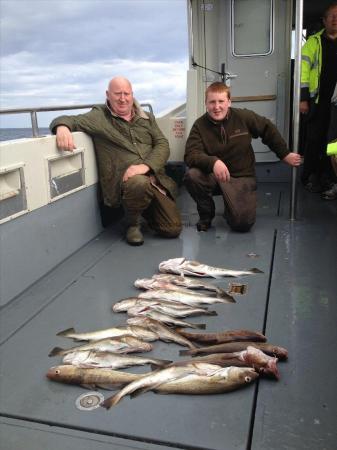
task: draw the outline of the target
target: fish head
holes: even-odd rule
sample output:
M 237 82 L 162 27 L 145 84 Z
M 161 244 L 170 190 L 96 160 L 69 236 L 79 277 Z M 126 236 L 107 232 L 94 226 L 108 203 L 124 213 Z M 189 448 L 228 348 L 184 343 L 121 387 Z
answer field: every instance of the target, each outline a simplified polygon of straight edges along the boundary
M 159 271 L 162 272 L 171 272 L 180 274 L 179 266 L 185 261 L 185 258 L 183 257 L 179 257 L 181 258 L 174 258 L 164 261 L 159 264 Z
M 58 365 L 60 366 L 56 366 L 52 367 L 48 370 L 46 375 L 49 380 L 61 382 L 72 383 L 76 384 L 79 382 L 76 378 L 76 374 L 77 372 L 75 367 L 71 365 Z
M 238 367 L 232 366 L 228 368 L 227 376 L 232 379 L 236 381 L 238 385 L 249 384 L 256 380 L 257 379 L 259 375 L 253 368 L 247 367 Z

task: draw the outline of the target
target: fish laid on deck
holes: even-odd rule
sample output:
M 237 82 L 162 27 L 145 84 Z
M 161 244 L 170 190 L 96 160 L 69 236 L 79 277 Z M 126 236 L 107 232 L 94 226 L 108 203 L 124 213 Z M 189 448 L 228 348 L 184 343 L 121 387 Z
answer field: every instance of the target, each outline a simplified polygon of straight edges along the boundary
M 254 274 L 263 273 L 262 271 L 256 268 L 249 269 L 245 270 L 237 270 L 215 267 L 204 264 L 197 261 L 190 261 L 182 257 L 180 258 L 175 258 L 164 261 L 159 264 L 159 271 L 165 273 L 171 273 L 181 275 L 188 275 L 200 277 L 211 277 L 215 278 L 222 277 L 238 277 L 246 275 L 250 275 Z
M 220 332 L 215 332 L 213 333 L 209 332 L 197 333 L 189 332 L 184 329 L 176 329 L 177 332 L 190 340 L 203 344 L 217 344 L 229 342 L 243 341 L 264 342 L 268 339 L 261 333 L 256 331 L 246 330 L 232 330 Z
M 126 335 L 135 337 L 144 341 L 153 341 L 158 339 L 158 336 L 153 332 L 143 327 L 139 326 L 120 326 L 106 329 L 93 331 L 91 332 L 77 333 L 74 328 L 70 328 L 60 332 L 56 335 L 63 337 L 70 338 L 76 341 L 95 341 L 104 339 L 117 337 Z
M 279 374 L 277 366 L 278 359 L 275 357 L 271 357 L 260 350 L 248 345 L 247 349 L 239 352 L 229 353 L 217 353 L 193 358 L 193 362 L 203 362 L 211 364 L 215 364 L 224 367 L 234 366 L 241 367 L 253 367 L 260 375 L 264 375 L 279 379 Z M 183 360 L 177 361 L 171 364 L 178 365 L 192 363 L 190 358 L 189 360 Z
M 152 390 L 165 393 L 196 394 L 205 394 L 225 392 L 231 390 L 236 389 L 250 383 L 258 377 L 257 372 L 251 368 L 230 367 L 224 368 L 218 365 L 202 363 L 189 363 L 191 364 L 173 366 L 156 371 L 130 383 L 123 388 L 117 393 L 104 401 L 101 405 L 108 409 L 118 404 L 123 397 L 132 394 L 134 396 Z M 186 380 L 181 384 L 180 380 Z
M 71 365 L 58 365 L 50 368 L 46 374 L 47 378 L 53 381 L 69 384 L 78 385 L 90 389 L 100 388 L 105 389 L 114 389 L 119 388 L 127 384 L 144 376 L 144 374 L 136 374 L 103 368 L 82 368 Z
M 210 297 L 198 294 L 198 295 L 192 292 L 184 293 L 180 292 L 161 289 L 157 289 L 155 290 L 150 290 L 140 293 L 138 297 L 140 298 L 155 299 L 164 300 L 174 302 L 183 303 L 191 306 L 210 305 L 220 303 L 224 304 L 235 303 L 234 297 L 228 298 Z
M 233 297 L 224 289 L 210 283 L 200 280 L 186 276 L 177 275 L 165 273 L 158 274 L 153 274 L 152 279 L 160 281 L 165 281 L 172 284 L 194 290 L 204 290 L 213 292 L 217 295 L 225 298 L 232 299 Z
M 85 344 L 67 349 L 63 349 L 59 347 L 55 347 L 49 354 L 49 356 L 55 356 L 59 355 L 62 356 L 75 351 L 82 350 L 86 350 L 107 351 L 119 353 L 126 353 L 147 351 L 151 351 L 154 347 L 149 343 L 143 341 L 132 336 L 121 336 L 117 338 L 109 338 L 96 341 L 92 341 L 86 344 Z
M 212 311 L 208 311 L 207 308 L 195 307 L 180 303 L 156 299 L 145 299 L 137 297 L 133 297 L 131 298 L 122 300 L 114 304 L 112 308 L 114 312 L 127 312 L 130 308 L 137 307 L 149 307 L 160 312 L 167 313 L 173 316 L 180 317 L 184 317 L 203 314 L 208 315 L 217 315 L 217 313 Z
M 174 331 L 174 329 L 170 328 L 164 324 L 160 321 L 153 319 L 149 317 L 139 316 L 135 316 L 127 319 L 127 323 L 132 324 L 138 324 L 147 328 L 153 331 L 159 335 L 159 339 L 165 342 L 173 342 L 180 345 L 193 349 L 197 347 L 186 338 L 180 334 Z
M 282 359 L 287 359 L 288 355 L 288 352 L 285 348 L 264 342 L 257 342 L 248 341 L 244 342 L 230 342 L 213 345 L 187 350 L 181 350 L 179 355 L 195 355 L 206 354 L 231 352 L 236 352 L 244 350 L 249 346 L 259 349 L 265 353 L 269 355 L 274 356 L 281 360 Z
M 171 316 L 167 314 L 156 311 L 148 307 L 136 307 L 136 306 L 131 308 L 126 312 L 131 316 L 144 316 L 149 317 L 166 324 L 170 324 L 171 326 L 184 327 L 192 328 L 197 329 L 205 329 L 207 324 L 203 324 L 197 323 L 198 324 L 188 322 Z
M 87 350 L 85 351 L 76 351 L 66 354 L 63 358 L 63 364 L 70 364 L 78 367 L 87 368 L 103 368 L 118 369 L 149 364 L 152 366 L 159 367 L 165 366 L 173 362 L 168 360 L 154 358 L 143 356 L 130 355 L 107 352 L 102 352 L 91 350 Z

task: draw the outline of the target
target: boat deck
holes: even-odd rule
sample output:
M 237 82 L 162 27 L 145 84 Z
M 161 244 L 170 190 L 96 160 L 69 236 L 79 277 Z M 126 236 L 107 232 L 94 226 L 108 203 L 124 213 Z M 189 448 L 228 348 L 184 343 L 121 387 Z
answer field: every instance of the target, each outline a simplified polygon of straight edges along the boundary
M 165 240 L 145 232 L 145 244 L 141 247 L 130 247 L 122 240 L 120 223 L 114 224 L 62 263 L 1 310 L 0 350 L 1 383 L 0 422 L 1 450 L 60 450 L 105 450 L 140 449 L 145 450 L 188 449 L 228 450 L 237 449 L 267 450 L 294 449 L 331 450 L 337 447 L 337 404 L 336 400 L 337 284 L 336 268 L 337 244 L 337 202 L 321 201 L 318 195 L 299 190 L 297 222 L 289 222 L 289 186 L 281 183 L 260 183 L 258 191 L 259 201 L 257 223 L 249 234 L 232 233 L 223 222 L 221 200 L 217 198 L 217 214 L 212 229 L 206 233 L 197 233 L 195 226 L 197 218 L 195 206 L 184 190 L 179 199 L 184 221 L 184 229 L 179 239 Z M 158 264 L 163 260 L 181 256 L 216 266 L 240 269 L 257 267 L 265 273 L 238 279 L 218 279 L 213 282 L 226 289 L 230 281 L 238 281 L 248 285 L 247 294 L 236 297 L 237 304 L 215 305 L 218 316 L 192 318 L 191 322 L 207 323 L 206 331 L 249 329 L 264 332 L 269 342 L 288 348 L 289 360 L 279 363 L 280 381 L 260 378 L 258 382 L 243 389 L 226 394 L 207 396 L 159 395 L 149 392 L 134 399 L 126 398 L 109 412 L 102 408 L 84 412 L 76 408 L 76 399 L 85 392 L 84 388 L 49 381 L 45 375 L 49 367 L 62 363 L 58 357 L 50 358 L 47 353 L 55 346 L 70 347 L 73 342 L 55 335 L 60 331 L 73 326 L 77 331 L 90 331 L 125 323 L 125 315 L 112 313 L 111 306 L 116 300 L 138 294 L 133 284 L 135 278 L 150 277 L 158 271 Z M 177 360 L 181 346 L 156 341 L 152 356 Z M 99 390 L 107 398 L 111 392 Z

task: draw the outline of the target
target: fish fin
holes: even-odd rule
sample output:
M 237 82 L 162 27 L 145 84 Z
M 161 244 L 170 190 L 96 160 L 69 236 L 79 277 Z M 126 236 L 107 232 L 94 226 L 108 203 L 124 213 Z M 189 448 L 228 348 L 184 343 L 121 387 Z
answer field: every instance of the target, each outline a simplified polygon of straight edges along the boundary
M 212 316 L 216 316 L 219 314 L 215 311 L 205 311 L 206 312 L 203 314 L 207 315 Z
M 205 329 L 206 328 L 206 324 L 193 324 L 193 328 L 201 329 Z
M 62 351 L 63 353 L 64 349 L 59 347 L 54 347 L 50 352 L 48 355 L 49 357 L 56 356 L 62 354 Z
M 229 303 L 236 303 L 236 302 L 235 298 L 226 292 L 223 293 L 225 294 L 222 294 L 217 298 L 222 299 L 224 300 L 224 302 Z
M 264 273 L 264 272 L 257 268 L 254 268 L 250 269 L 251 272 L 256 274 L 259 273 Z
M 100 405 L 102 407 L 106 408 L 108 410 L 113 406 L 118 403 L 119 399 L 117 396 L 117 394 L 114 394 L 114 395 L 104 400 Z
M 93 390 L 97 390 L 97 385 L 95 384 L 81 384 L 80 386 L 86 389 Z
M 179 355 L 193 355 L 193 349 L 189 349 L 191 350 L 181 350 L 179 351 Z
M 76 333 L 75 329 L 72 327 L 73 328 L 69 328 L 59 332 L 55 335 L 59 336 L 63 336 L 66 337 L 70 334 Z

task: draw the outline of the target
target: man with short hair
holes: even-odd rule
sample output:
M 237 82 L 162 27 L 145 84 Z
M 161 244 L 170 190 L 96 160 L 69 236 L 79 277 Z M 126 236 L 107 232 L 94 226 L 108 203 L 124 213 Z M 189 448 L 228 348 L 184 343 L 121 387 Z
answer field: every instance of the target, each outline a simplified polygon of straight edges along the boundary
M 247 109 L 231 108 L 230 90 L 226 85 L 220 82 L 215 82 L 206 89 L 205 100 L 207 112 L 195 121 L 193 125 L 186 143 L 185 154 L 185 162 L 189 168 L 185 175 L 184 182 L 192 198 L 196 201 L 199 218 L 197 225 L 198 231 L 208 231 L 215 214 L 215 206 L 212 196 L 218 194 L 222 194 L 225 207 L 225 217 L 231 229 L 242 232 L 249 231 L 256 219 L 256 196 L 255 155 L 251 144 L 252 138 L 261 137 L 263 142 L 282 160 L 292 166 L 299 166 L 301 162 L 300 155 L 289 151 L 285 142 L 275 126 L 267 119 Z
M 317 33 L 310 36 L 302 48 L 301 77 L 301 92 L 300 111 L 305 119 L 306 127 L 306 139 L 304 151 L 304 161 L 302 179 L 305 188 L 309 191 L 315 193 L 322 192 L 323 199 L 332 200 L 337 198 L 337 179 L 333 172 L 330 159 L 325 152 L 328 140 L 328 132 L 331 100 L 337 80 L 337 2 L 333 1 L 326 9 L 323 15 L 323 22 L 324 28 Z
M 134 98 L 130 81 L 122 77 L 115 77 L 110 81 L 106 94 L 106 105 L 96 105 L 88 113 L 71 116 L 61 116 L 52 121 L 50 128 L 56 135 L 56 142 L 59 149 L 72 151 L 76 148 L 71 131 L 80 131 L 86 133 L 92 137 L 96 153 L 99 177 L 103 196 L 104 204 L 110 207 L 116 207 L 122 204 L 125 212 L 127 229 L 126 234 L 126 240 L 131 245 L 143 245 L 144 239 L 141 229 L 141 216 L 146 219 L 150 227 L 160 235 L 166 237 L 176 237 L 180 234 L 182 226 L 179 211 L 174 200 L 176 193 L 176 186 L 173 180 L 165 174 L 165 165 L 169 156 L 169 143 L 160 130 L 153 116 L 145 112 Z

